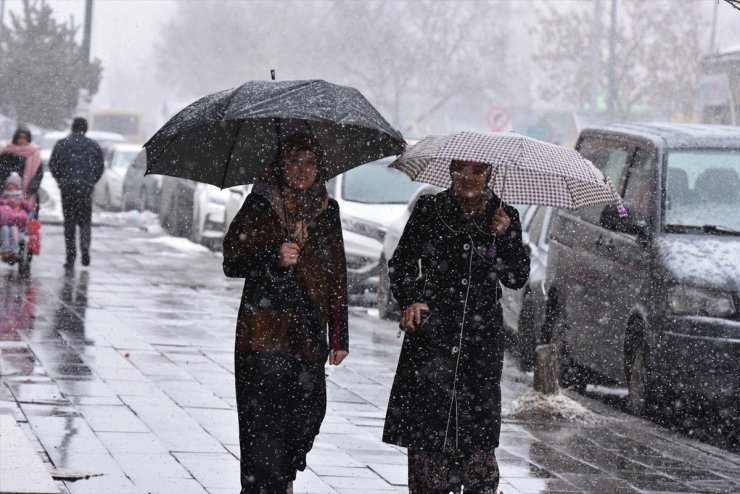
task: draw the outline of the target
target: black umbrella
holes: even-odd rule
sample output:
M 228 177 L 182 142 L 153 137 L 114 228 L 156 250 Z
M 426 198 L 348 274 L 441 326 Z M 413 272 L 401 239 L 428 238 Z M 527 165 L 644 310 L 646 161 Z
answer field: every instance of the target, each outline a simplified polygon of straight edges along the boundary
M 282 139 L 293 133 L 309 133 L 318 141 L 322 148 L 329 178 L 361 164 L 404 152 L 405 144 L 403 138 L 356 89 L 319 80 L 302 81 L 251 81 L 239 87 L 206 96 L 186 107 L 166 123 L 144 146 L 147 152 L 147 173 L 169 175 L 211 184 L 224 188 L 254 182 L 266 167 L 272 164 L 280 149 Z

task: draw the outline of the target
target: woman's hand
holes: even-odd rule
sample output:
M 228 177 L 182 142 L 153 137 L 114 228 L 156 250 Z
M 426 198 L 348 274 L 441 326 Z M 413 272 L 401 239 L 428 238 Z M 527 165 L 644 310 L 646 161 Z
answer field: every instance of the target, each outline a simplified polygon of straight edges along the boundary
M 422 310 L 429 310 L 427 303 L 419 303 L 417 302 L 404 309 L 400 323 L 400 327 L 405 331 L 413 333 L 421 322 L 421 314 Z
M 335 350 L 337 351 L 332 350 L 329 354 L 329 365 L 339 365 L 345 359 L 348 354 L 348 351 L 340 350 Z
M 495 211 L 492 223 L 492 230 L 496 235 L 501 236 L 505 234 L 508 230 L 511 224 L 511 220 L 503 208 L 499 208 Z
M 294 243 L 287 242 L 282 244 L 279 250 L 279 258 L 280 264 L 284 267 L 292 266 L 296 264 L 300 253 L 300 248 L 298 244 Z

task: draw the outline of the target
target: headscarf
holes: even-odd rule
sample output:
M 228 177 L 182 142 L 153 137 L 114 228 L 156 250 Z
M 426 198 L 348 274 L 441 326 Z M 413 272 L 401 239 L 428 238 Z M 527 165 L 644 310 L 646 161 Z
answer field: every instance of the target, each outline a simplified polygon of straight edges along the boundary
M 329 199 L 325 184 L 326 173 L 322 163 L 323 154 L 318 144 L 313 137 L 305 134 L 293 134 L 285 139 L 283 143 L 282 152 L 254 185 L 253 192 L 264 197 L 269 201 L 280 218 L 287 226 L 293 241 L 300 244 L 305 240 L 306 227 L 313 219 L 326 209 Z M 295 190 L 286 184 L 285 177 L 285 158 L 297 150 L 306 150 L 315 154 L 318 161 L 316 180 L 310 188 L 304 191 Z

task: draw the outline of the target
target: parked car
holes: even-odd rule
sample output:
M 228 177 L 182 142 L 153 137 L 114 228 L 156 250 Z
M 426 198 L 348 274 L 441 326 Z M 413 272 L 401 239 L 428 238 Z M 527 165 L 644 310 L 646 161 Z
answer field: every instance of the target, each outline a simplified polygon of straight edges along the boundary
M 100 179 L 95 185 L 93 196 L 93 201 L 98 204 L 108 209 L 120 210 L 124 204 L 122 203 L 124 178 L 128 169 L 137 156 L 141 151 L 141 146 L 137 144 L 118 143 L 111 145 L 109 151 L 106 155 L 104 172 Z
M 327 191 L 339 204 L 348 272 L 348 284 L 351 291 L 360 293 L 366 290 L 375 290 L 378 286 L 382 245 L 388 226 L 405 212 L 409 200 L 423 184 L 411 181 L 403 172 L 387 167 L 394 159 L 385 158 L 352 169 L 332 179 L 327 182 Z
M 225 208 L 225 229 L 228 230 L 229 226 L 238 212 L 241 208 L 246 198 L 251 191 L 252 185 L 235 186 L 228 189 L 230 193 L 226 199 Z
M 223 237 L 225 230 L 225 204 L 229 193 L 228 189 L 221 190 L 217 187 L 185 179 L 163 176 L 162 181 L 161 197 L 159 215 L 162 226 L 173 235 L 185 237 L 199 243 L 218 244 Z
M 579 136 L 576 148 L 611 178 L 623 198 L 630 215 L 621 218 L 614 205 L 593 206 L 574 212 L 559 211 L 553 223 L 546 277 L 548 293 L 547 324 L 559 351 L 562 382 L 583 385 L 584 381 L 601 380 L 627 384 L 629 409 L 639 415 L 673 403 L 712 403 L 735 418 L 740 407 L 740 216 L 740 131 L 738 127 L 685 124 L 634 124 L 585 129 Z
M 539 344 L 549 341 L 549 336 L 543 333 L 547 296 L 544 283 L 549 249 L 549 241 L 551 220 L 554 214 L 553 208 L 538 206 L 518 207 L 524 213 L 520 216 L 522 227 L 522 239 L 530 251 L 530 274 L 526 285 L 518 291 L 503 287 L 501 302 L 502 306 L 504 326 L 509 344 L 516 350 L 521 370 L 531 370 L 536 362 L 535 348 Z
M 390 288 L 390 281 L 388 273 L 388 266 L 387 262 L 392 256 L 399 242 L 406 224 L 417 201 L 422 195 L 435 194 L 444 189 L 426 184 L 419 187 L 412 197 L 401 216 L 400 216 L 388 226 L 383 242 L 379 264 L 380 268 L 377 298 L 377 307 L 379 312 L 379 316 L 383 319 L 391 319 L 400 315 L 400 310 L 396 301 L 392 295 Z
M 54 145 L 61 139 L 69 136 L 69 131 L 46 131 L 37 142 L 40 148 L 41 163 L 46 166 L 53 150 Z M 85 135 L 99 143 L 102 147 L 107 148 L 112 144 L 126 142 L 125 136 L 114 132 L 94 131 L 88 131 Z
M 123 196 L 122 201 L 124 209 L 141 211 L 148 210 L 156 213 L 159 211 L 159 207 L 162 183 L 163 179 L 162 175 L 145 175 L 146 167 L 146 152 L 142 149 L 136 157 L 126 172 L 123 183 Z

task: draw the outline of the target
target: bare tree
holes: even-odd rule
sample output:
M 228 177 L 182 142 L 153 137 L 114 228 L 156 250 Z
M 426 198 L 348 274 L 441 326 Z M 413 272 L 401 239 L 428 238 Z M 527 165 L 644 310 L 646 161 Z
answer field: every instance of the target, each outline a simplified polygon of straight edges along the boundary
M 159 74 L 179 95 L 196 96 L 233 86 L 250 79 L 268 78 L 270 68 L 276 68 L 279 79 L 324 78 L 336 83 L 353 85 L 362 91 L 382 113 L 403 131 L 422 131 L 424 122 L 446 105 L 453 105 L 456 98 L 475 99 L 485 108 L 492 94 L 503 94 L 505 39 L 503 35 L 505 20 L 501 2 L 393 1 L 356 2 L 313 1 L 309 2 L 183 2 L 178 5 L 179 12 L 163 31 L 164 41 L 157 49 Z
M 649 2 L 638 0 L 620 0 L 614 67 L 615 79 L 615 113 L 619 119 L 633 118 L 640 113 L 648 113 L 651 118 L 667 118 L 677 114 L 692 115 L 701 56 L 698 26 L 701 20 L 697 1 L 682 2 L 679 9 L 673 1 L 657 0 Z M 544 99 L 559 99 L 579 108 L 583 107 L 589 99 L 590 69 L 590 31 L 594 21 L 591 3 L 582 2 L 575 9 L 566 11 L 550 5 L 538 12 L 537 32 L 540 44 L 536 58 L 548 76 L 539 87 Z M 608 8 L 604 8 L 604 31 L 599 48 L 602 55 L 601 67 L 606 68 L 609 30 Z M 599 85 L 604 95 L 607 85 L 607 70 L 603 69 Z

